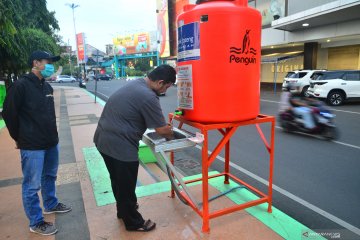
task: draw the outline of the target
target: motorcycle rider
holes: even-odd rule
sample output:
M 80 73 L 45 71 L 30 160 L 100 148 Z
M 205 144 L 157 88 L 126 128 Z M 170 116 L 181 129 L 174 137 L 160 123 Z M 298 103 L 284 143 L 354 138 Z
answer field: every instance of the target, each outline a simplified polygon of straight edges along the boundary
M 292 84 L 288 84 L 281 96 L 280 107 L 280 112 L 291 110 L 294 114 L 299 115 L 302 117 L 304 126 L 310 133 L 316 129 L 316 125 L 312 114 L 313 110 L 311 104 L 310 106 L 306 99 L 302 98 L 301 94 L 293 90 L 296 90 L 294 86 Z

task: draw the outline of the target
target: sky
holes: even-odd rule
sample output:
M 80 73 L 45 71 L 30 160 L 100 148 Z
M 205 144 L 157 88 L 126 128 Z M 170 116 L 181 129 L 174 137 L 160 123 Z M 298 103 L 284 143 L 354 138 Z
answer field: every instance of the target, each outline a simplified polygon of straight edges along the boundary
M 80 5 L 75 10 L 75 21 L 76 33 L 85 33 L 86 43 L 91 45 L 105 52 L 105 44 L 112 44 L 112 38 L 122 34 L 156 30 L 156 0 L 81 0 L 47 0 L 47 9 L 50 11 L 55 11 L 55 16 L 58 22 L 60 29 L 58 33 L 63 39 L 65 43 L 69 42 L 73 50 L 75 49 L 75 35 L 72 10 L 66 3 L 71 4 Z

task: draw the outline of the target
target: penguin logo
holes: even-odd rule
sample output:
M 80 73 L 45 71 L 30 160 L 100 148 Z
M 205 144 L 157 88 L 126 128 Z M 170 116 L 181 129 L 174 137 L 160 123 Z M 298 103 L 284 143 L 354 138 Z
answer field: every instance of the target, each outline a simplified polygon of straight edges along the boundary
M 246 34 L 244 35 L 243 40 L 242 53 L 248 54 L 250 46 L 250 39 L 249 34 L 250 30 L 246 30 Z
M 230 53 L 240 54 L 244 54 L 246 55 L 250 53 L 251 54 L 256 55 L 257 53 L 256 49 L 250 47 L 250 29 L 248 29 L 243 37 L 243 41 L 242 48 L 230 47 Z
M 232 47 L 230 47 L 230 57 L 229 62 L 232 63 L 243 63 L 246 65 L 256 63 L 256 60 L 257 50 L 251 47 L 250 42 L 251 44 L 250 37 L 250 29 L 247 29 L 244 34 L 242 44 L 242 48 Z

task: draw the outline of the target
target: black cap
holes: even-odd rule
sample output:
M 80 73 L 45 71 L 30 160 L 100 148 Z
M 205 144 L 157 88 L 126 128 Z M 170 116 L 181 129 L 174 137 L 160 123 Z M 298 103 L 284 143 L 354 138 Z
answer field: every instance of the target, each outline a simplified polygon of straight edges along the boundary
M 53 56 L 52 54 L 45 51 L 43 51 L 37 50 L 32 53 L 29 58 L 29 62 L 28 62 L 31 67 L 34 60 L 38 60 L 47 59 L 52 60 L 50 61 L 55 62 L 59 60 L 60 60 L 60 56 Z

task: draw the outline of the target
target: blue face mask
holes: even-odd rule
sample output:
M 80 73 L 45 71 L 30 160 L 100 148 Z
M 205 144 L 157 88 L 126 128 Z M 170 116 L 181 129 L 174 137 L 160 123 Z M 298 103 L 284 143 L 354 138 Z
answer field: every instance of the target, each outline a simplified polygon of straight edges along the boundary
M 50 77 L 53 73 L 54 75 L 54 66 L 51 64 L 45 64 L 45 66 L 44 70 L 41 71 L 41 75 L 45 78 Z

